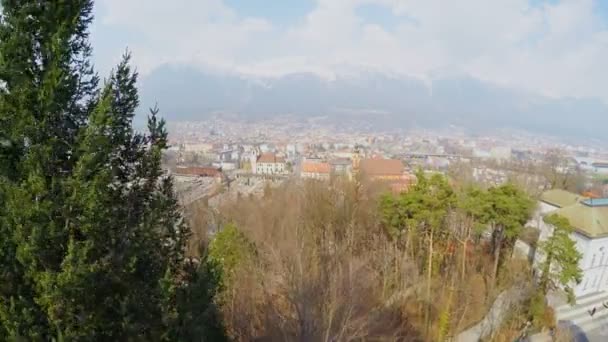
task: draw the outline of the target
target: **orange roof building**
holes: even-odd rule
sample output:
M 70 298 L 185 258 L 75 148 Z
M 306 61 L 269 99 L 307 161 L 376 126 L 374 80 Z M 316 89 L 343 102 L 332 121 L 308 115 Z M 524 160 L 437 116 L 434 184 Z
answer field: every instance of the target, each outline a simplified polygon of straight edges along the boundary
M 306 162 L 302 162 L 302 172 L 321 173 L 325 173 L 329 174 L 330 172 L 330 164 L 326 163 Z
M 416 177 L 406 172 L 405 168 L 401 160 L 393 159 L 381 159 L 362 159 L 360 162 L 360 168 L 359 169 L 363 177 L 373 181 L 382 181 L 387 183 L 392 191 L 397 193 L 408 190 L 412 184 L 416 183 Z
M 329 163 L 304 161 L 301 165 L 301 178 L 322 179 L 329 179 L 331 170 L 331 167 Z
M 362 159 L 359 164 L 359 168 L 363 175 L 372 179 L 399 179 L 404 173 L 404 167 L 403 163 L 399 160 L 395 159 Z
M 255 174 L 284 174 L 286 171 L 286 165 L 284 157 L 279 157 L 273 153 L 263 153 L 257 157 L 257 159 L 252 167 Z
M 258 157 L 257 162 L 260 163 L 285 163 L 285 159 L 282 157 L 278 157 L 276 154 L 272 153 L 263 153 Z

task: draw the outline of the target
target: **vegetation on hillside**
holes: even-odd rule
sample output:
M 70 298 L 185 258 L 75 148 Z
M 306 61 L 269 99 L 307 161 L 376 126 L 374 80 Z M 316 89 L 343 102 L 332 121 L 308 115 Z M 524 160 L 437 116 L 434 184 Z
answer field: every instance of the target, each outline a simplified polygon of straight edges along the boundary
M 443 176 L 418 173 L 418 184 L 409 191 L 398 195 L 383 193 L 373 184 L 337 180 L 330 185 L 318 181 L 292 182 L 266 192 L 262 198 L 240 198 L 225 203 L 214 213 L 208 211 L 207 219 L 225 227 L 210 240 L 210 261 L 230 278 L 223 285 L 218 301 L 230 336 L 236 340 L 342 340 L 357 339 L 446 340 L 480 320 L 499 292 L 516 284 L 531 285 L 531 273 L 526 260 L 511 259 L 514 240 L 531 212 L 532 202 L 524 193 L 509 185 L 494 189 L 454 189 Z M 194 230 L 205 229 L 204 220 L 199 220 Z
M 582 280 L 582 272 L 578 265 L 583 255 L 576 248 L 576 243 L 570 236 L 574 230 L 567 219 L 554 214 L 544 217 L 545 222 L 553 227 L 553 233 L 547 240 L 540 243 L 540 251 L 544 259 L 540 266 L 540 271 L 539 290 L 543 295 L 547 294 L 549 290 L 554 290 L 560 288 L 565 290 L 569 303 L 574 304 L 575 300 L 572 284 L 579 284 Z

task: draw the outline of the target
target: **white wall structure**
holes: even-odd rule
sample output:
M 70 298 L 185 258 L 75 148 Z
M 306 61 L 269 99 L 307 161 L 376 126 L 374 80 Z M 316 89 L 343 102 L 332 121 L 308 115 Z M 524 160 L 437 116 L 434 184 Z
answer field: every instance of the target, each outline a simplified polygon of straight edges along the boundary
M 256 151 L 254 150 L 252 150 L 250 155 L 249 158 L 251 167 L 251 171 L 253 174 L 257 174 L 257 160 L 258 156 Z
M 527 225 L 540 229 L 539 241 L 545 241 L 553 232 L 553 227 L 544 222 L 543 218 L 548 215 L 555 214 L 567 218 L 576 231 L 571 236 L 576 243 L 576 247 L 582 255 L 579 265 L 583 272 L 583 277 L 581 283 L 573 284 L 574 292 L 577 297 L 592 293 L 608 290 L 608 221 L 608 199 L 593 200 L 560 190 L 552 190 L 543 195 L 533 218 Z M 544 259 L 544 255 L 537 250 L 535 258 L 535 265 L 538 266 Z
M 259 162 L 259 160 L 256 164 L 256 173 L 259 174 L 281 174 L 285 173 L 286 165 L 284 162 L 269 162 L 271 163 L 263 162 Z
M 285 159 L 277 156 L 273 153 L 262 153 L 257 159 L 255 166 L 255 174 L 265 174 L 269 175 L 284 174 L 286 170 L 286 166 Z
M 330 174 L 331 168 L 328 163 L 321 162 L 317 162 L 303 161 L 301 167 L 300 177 L 305 178 L 311 179 L 326 180 L 330 180 Z

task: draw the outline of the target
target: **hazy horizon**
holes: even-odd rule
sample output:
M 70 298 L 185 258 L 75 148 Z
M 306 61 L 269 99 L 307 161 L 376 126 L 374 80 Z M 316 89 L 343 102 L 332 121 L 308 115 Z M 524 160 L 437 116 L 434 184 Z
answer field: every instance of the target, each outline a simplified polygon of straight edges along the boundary
M 599 0 L 562 1 L 523 0 L 491 2 L 476 0 L 454 2 L 389 0 L 300 0 L 271 2 L 232 0 L 123 1 L 101 0 L 96 3 L 92 37 L 96 66 L 104 77 L 127 48 L 133 53 L 133 60 L 141 74 L 144 108 L 158 101 L 168 119 L 180 120 L 199 115 L 202 119 L 213 110 L 235 111 L 246 116 L 286 114 L 309 114 L 330 115 L 336 107 L 345 107 L 344 97 L 357 102 L 348 109 L 387 111 L 401 119 L 415 122 L 419 116 L 468 125 L 475 120 L 562 135 L 560 127 L 572 135 L 602 137 L 599 127 L 608 123 L 607 93 L 608 71 L 605 61 L 608 56 L 608 6 Z M 440 88 L 445 94 L 434 96 L 438 82 L 444 84 L 458 79 L 459 85 Z M 383 94 L 378 101 L 378 89 L 385 89 L 390 95 Z M 277 94 L 281 95 L 273 104 L 268 101 Z M 220 92 L 225 101 L 212 97 Z M 516 118 L 531 119 L 529 124 Z M 259 91 L 273 87 L 273 92 Z M 297 91 L 308 91 L 305 97 Z

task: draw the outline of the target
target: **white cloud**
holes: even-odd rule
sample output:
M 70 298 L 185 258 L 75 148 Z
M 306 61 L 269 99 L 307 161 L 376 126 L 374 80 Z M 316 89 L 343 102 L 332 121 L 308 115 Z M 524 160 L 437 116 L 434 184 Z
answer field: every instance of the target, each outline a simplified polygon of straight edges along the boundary
M 608 34 L 594 8 L 593 0 L 563 0 L 557 3 L 531 6 L 527 0 L 462 0 L 458 1 L 426 0 L 318 0 L 313 10 L 287 28 L 277 26 L 265 19 L 240 16 L 236 10 L 227 6 L 220 0 L 98 0 L 102 22 L 96 25 L 96 37 L 107 40 L 100 31 L 109 27 L 137 37 L 127 44 L 133 49 L 135 61 L 144 73 L 163 63 L 177 62 L 261 75 L 279 75 L 291 72 L 310 71 L 326 75 L 343 68 L 360 66 L 426 78 L 440 69 L 458 70 L 485 80 L 556 96 L 597 96 L 607 100 L 608 67 L 605 62 L 608 55 Z M 363 5 L 385 6 L 397 17 L 398 25 L 393 27 L 364 20 L 356 9 Z
M 237 60 L 242 60 L 244 53 L 254 54 L 258 40 L 273 29 L 271 23 L 259 18 L 241 18 L 220 0 L 174 0 L 170 1 L 156 0 L 101 0 L 97 2 L 98 10 L 102 15 L 94 28 L 93 40 L 116 40 L 116 45 L 128 46 L 133 53 L 135 61 L 142 72 L 146 73 L 161 64 L 170 62 L 189 63 L 226 68 L 235 68 Z M 112 28 L 114 34 L 103 36 L 102 30 Z M 124 30 L 126 36 L 133 36 L 132 40 L 117 33 Z

